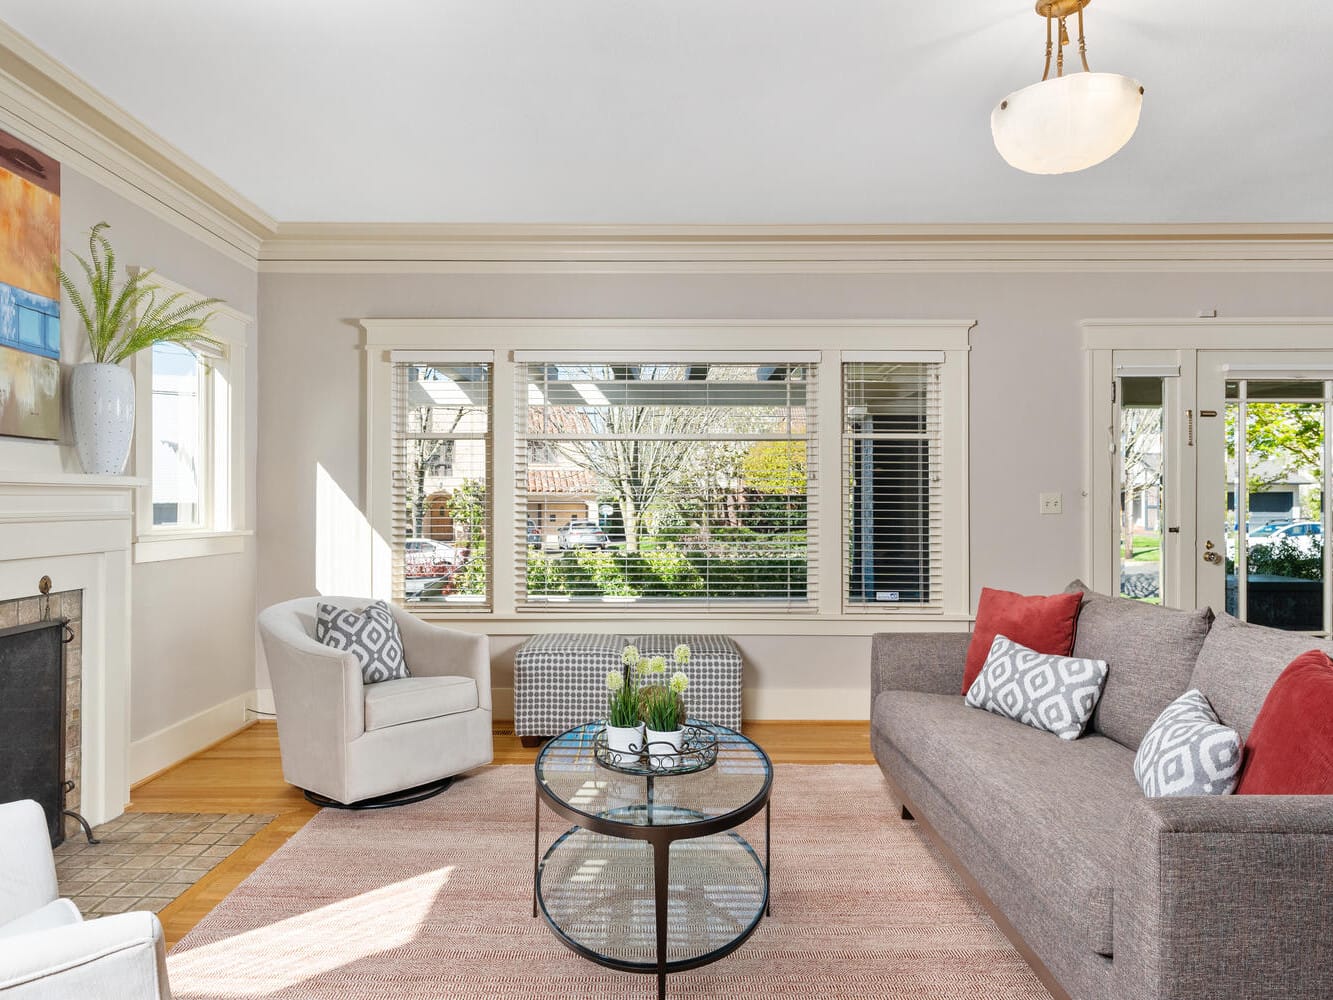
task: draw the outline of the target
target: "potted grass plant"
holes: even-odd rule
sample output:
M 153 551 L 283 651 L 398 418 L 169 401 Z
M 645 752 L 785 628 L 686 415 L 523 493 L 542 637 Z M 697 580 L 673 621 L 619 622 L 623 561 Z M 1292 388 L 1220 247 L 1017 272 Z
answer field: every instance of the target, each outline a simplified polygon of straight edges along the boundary
M 675 767 L 680 760 L 675 752 L 682 749 L 686 716 L 684 696 L 689 684 L 689 677 L 680 669 L 665 678 L 667 663 L 663 655 L 649 658 L 644 672 L 650 677 L 661 676 L 664 681 L 647 684 L 642 688 L 640 696 L 640 711 L 645 723 L 647 751 L 661 768 Z M 688 664 L 690 655 L 689 647 L 681 644 L 673 651 L 673 659 L 677 666 L 682 667 Z
M 608 749 L 618 753 L 636 755 L 642 752 L 644 747 L 643 725 L 640 716 L 640 707 L 636 682 L 642 662 L 638 649 L 630 644 L 623 651 L 622 660 L 625 669 L 609 671 L 606 677 L 606 685 L 609 692 L 606 731 Z
M 86 295 L 72 274 L 57 266 L 58 277 L 88 335 L 92 361 L 75 365 L 71 382 L 71 407 L 76 448 L 85 473 L 117 475 L 123 472 L 133 434 L 135 405 L 134 378 L 124 363 L 136 353 L 162 343 L 178 344 L 192 351 L 203 345 L 220 346 L 206 331 L 212 314 L 206 311 L 220 299 L 193 299 L 182 293 L 166 294 L 152 283 L 153 270 L 141 270 L 130 275 L 117 287 L 115 250 L 105 234 L 110 225 L 101 221 L 89 231 L 89 259 L 72 252 L 87 282 Z

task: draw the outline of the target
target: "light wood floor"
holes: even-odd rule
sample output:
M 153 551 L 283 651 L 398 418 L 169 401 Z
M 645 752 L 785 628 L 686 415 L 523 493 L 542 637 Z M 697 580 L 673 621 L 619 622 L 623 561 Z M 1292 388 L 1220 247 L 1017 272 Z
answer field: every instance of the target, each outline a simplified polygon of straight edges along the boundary
M 129 811 L 274 814 L 275 820 L 160 913 L 169 947 L 179 940 L 319 810 L 282 779 L 275 723 L 263 720 L 135 787 Z M 770 721 L 745 724 L 744 732 L 767 750 L 774 763 L 822 764 L 841 763 L 872 763 L 867 722 Z M 495 729 L 495 764 L 532 764 L 538 751 L 523 746 L 502 722 Z

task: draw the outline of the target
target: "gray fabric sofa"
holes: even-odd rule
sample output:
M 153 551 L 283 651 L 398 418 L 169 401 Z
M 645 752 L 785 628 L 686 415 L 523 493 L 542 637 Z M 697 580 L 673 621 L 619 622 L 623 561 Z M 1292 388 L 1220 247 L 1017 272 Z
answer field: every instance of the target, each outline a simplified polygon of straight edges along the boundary
M 871 737 L 874 754 L 903 807 L 905 820 L 915 817 L 1056 996 L 1101 1000 L 1244 998 L 1248 1000 L 1324 1000 L 1333 996 L 1333 796 L 1264 796 L 1145 799 L 1133 775 L 1133 756 L 1148 726 L 1172 699 L 1194 686 L 1206 693 L 1224 722 L 1247 735 L 1275 677 L 1297 654 L 1326 643 L 1201 612 L 1181 612 L 1089 593 L 1081 612 L 1074 654 L 1107 660 L 1110 668 L 1105 692 L 1086 734 L 1073 743 L 964 705 L 960 692 L 969 634 L 880 634 L 873 640 Z

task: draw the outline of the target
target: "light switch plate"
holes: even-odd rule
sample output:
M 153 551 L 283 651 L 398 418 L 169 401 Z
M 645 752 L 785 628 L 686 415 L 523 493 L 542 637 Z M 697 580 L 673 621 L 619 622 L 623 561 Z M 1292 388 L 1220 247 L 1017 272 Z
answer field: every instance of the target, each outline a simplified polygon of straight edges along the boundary
M 1057 492 L 1039 494 L 1040 513 L 1043 515 L 1058 515 L 1062 513 L 1062 494 Z

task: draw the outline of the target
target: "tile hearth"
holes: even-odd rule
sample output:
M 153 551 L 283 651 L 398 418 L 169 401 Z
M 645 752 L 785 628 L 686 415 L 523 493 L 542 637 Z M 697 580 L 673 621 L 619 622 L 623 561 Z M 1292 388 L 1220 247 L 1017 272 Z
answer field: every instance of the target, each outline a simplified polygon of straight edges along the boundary
M 101 843 L 90 846 L 82 836 L 72 836 L 54 851 L 61 895 L 71 898 L 87 918 L 137 910 L 160 911 L 268 824 L 274 816 L 237 814 L 128 813 L 94 830 Z

